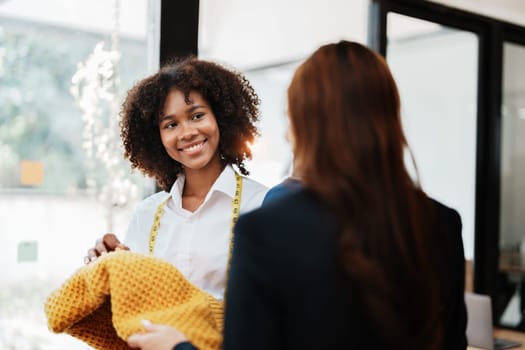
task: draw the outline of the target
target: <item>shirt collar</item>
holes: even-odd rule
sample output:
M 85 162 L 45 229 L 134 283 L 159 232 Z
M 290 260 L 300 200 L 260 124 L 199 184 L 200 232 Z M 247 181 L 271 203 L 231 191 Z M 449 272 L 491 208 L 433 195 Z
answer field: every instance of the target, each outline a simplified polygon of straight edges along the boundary
M 232 198 L 234 197 L 235 193 L 235 171 L 231 165 L 226 165 L 225 167 L 210 189 L 206 197 L 205 202 L 210 197 L 212 193 L 217 191 L 225 194 Z M 177 203 L 181 203 L 185 180 L 185 175 L 180 173 L 177 179 L 171 189 L 170 194 L 173 200 Z
M 224 169 L 219 176 L 210 190 L 209 194 L 215 191 L 220 191 L 232 198 L 234 197 L 236 188 L 235 183 L 235 171 L 231 165 L 226 165 Z

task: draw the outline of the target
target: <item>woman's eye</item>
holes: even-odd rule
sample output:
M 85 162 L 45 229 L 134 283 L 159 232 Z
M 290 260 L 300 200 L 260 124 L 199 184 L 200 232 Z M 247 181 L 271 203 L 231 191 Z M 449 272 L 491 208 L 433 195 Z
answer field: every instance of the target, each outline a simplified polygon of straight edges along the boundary
M 204 115 L 204 113 L 198 113 L 194 115 L 193 115 L 192 119 L 194 120 L 201 119 Z
M 165 128 L 173 128 L 177 126 L 177 123 L 173 122 L 171 122 L 167 124 L 166 123 Z

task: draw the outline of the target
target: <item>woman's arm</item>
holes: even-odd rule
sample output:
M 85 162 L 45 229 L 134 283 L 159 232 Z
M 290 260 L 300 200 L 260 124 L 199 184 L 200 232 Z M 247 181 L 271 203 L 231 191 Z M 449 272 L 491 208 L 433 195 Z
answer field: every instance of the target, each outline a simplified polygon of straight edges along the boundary
M 465 267 L 464 248 L 462 240 L 462 223 L 459 214 L 454 210 L 450 216 L 451 230 L 453 244 L 450 249 L 452 255 L 451 260 L 453 264 L 452 272 L 450 277 L 452 286 L 451 296 L 448 304 L 447 317 L 445 321 L 446 334 L 445 341 L 445 345 L 447 349 L 465 349 L 467 345 L 466 331 L 467 325 L 467 314 L 464 297 L 465 273 Z
M 268 246 L 268 239 L 272 234 L 267 225 L 262 225 L 257 221 L 258 210 L 240 217 L 235 227 L 234 247 L 229 276 L 225 303 L 225 313 L 224 350 L 247 349 L 268 349 L 277 350 L 281 348 L 281 338 L 279 334 L 281 327 L 281 314 L 278 306 L 277 293 L 279 281 L 276 277 L 274 256 L 280 254 Z

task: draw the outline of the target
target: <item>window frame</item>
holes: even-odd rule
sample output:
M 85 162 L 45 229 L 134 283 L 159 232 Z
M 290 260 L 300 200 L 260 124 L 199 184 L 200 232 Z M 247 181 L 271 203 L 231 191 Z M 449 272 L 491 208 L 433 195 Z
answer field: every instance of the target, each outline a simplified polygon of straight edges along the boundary
M 473 284 L 474 292 L 491 296 L 494 308 L 498 284 L 499 243 L 500 237 L 500 190 L 502 101 L 503 43 L 508 42 L 525 45 L 525 27 L 504 21 L 426 1 L 402 0 L 371 0 L 369 11 L 369 21 L 368 44 L 386 58 L 387 36 L 387 13 L 395 13 L 474 33 L 479 37 L 478 66 L 477 123 L 475 193 Z M 493 313 L 493 319 L 496 324 L 496 313 Z

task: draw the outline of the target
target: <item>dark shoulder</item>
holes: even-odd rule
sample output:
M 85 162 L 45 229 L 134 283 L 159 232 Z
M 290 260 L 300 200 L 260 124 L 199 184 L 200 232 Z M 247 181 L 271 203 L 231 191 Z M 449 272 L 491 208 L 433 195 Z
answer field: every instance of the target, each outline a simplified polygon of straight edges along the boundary
M 434 199 L 429 197 L 431 203 L 435 213 L 438 221 L 446 223 L 450 225 L 459 227 L 461 229 L 462 224 L 460 215 L 457 210 L 446 205 Z
M 280 184 L 276 185 L 269 189 L 269 190 L 266 194 L 262 204 L 264 206 L 271 202 L 281 198 L 298 191 L 302 188 L 301 182 L 297 179 L 293 178 L 288 178 L 281 182 Z
M 447 249 L 441 253 L 443 253 L 443 258 L 448 261 L 444 265 L 452 264 L 452 261 L 462 261 L 464 258 L 464 249 L 462 235 L 462 223 L 460 215 L 457 210 L 447 206 L 436 200 L 431 198 L 431 203 L 434 210 L 433 215 L 434 220 L 431 224 L 433 234 L 431 238 L 435 247 L 442 247 L 439 249 Z
M 321 215 L 326 215 L 328 212 L 321 200 L 312 192 L 304 188 L 294 190 L 276 200 L 269 201 L 259 208 L 241 216 L 240 221 L 252 221 L 267 220 L 271 218 L 275 218 L 281 220 L 277 222 L 289 220 L 292 221 L 309 213 L 314 212 Z
M 340 231 L 338 222 L 331 212 L 315 194 L 306 189 L 301 189 L 282 198 L 243 215 L 239 219 L 235 227 L 235 241 L 244 256 L 250 254 L 261 263 L 269 264 L 279 271 L 284 266 L 302 276 L 304 271 L 322 271 L 326 274 L 333 269 L 334 261 L 336 254 L 339 231 Z
M 306 189 L 301 189 L 248 213 L 241 215 L 235 227 L 236 234 L 246 236 L 246 239 L 263 244 L 272 244 L 286 246 L 291 242 L 298 241 L 307 245 L 334 237 L 329 232 L 337 232 L 337 222 L 331 212 L 315 194 Z

